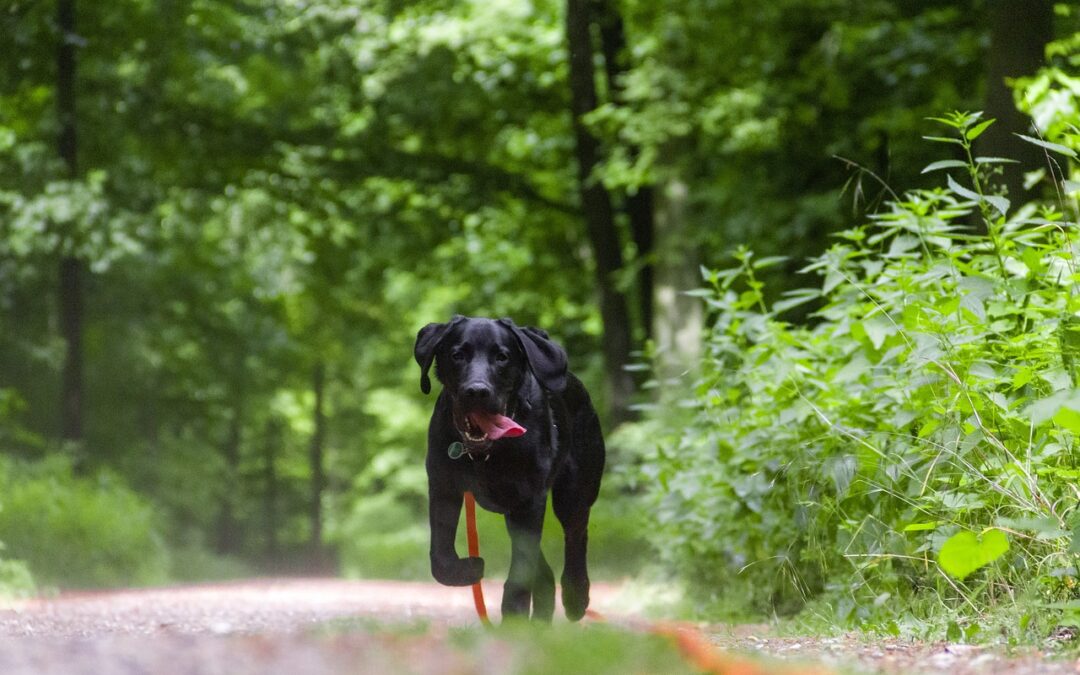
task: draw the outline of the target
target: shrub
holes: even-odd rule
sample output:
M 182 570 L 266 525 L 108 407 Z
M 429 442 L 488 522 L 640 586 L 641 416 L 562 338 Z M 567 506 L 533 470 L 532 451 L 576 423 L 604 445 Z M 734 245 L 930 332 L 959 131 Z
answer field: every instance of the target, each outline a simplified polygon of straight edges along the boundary
M 0 462 L 0 485 L 4 505 L 0 512 L 0 538 L 10 556 L 27 562 L 38 582 L 67 587 L 86 587 L 153 583 L 165 580 L 168 566 L 167 553 L 158 533 L 155 514 L 147 502 L 109 475 L 81 478 L 74 477 L 69 462 L 54 459 L 30 465 L 8 460 Z
M 732 269 L 704 272 L 708 288 L 700 293 L 713 314 L 690 417 L 681 433 L 652 449 L 644 470 L 656 489 L 660 544 L 672 563 L 710 597 L 743 597 L 743 610 L 796 611 L 810 598 L 828 590 L 842 620 L 855 620 L 897 605 L 885 601 L 926 591 L 951 605 L 966 601 L 969 608 L 984 607 L 1025 584 L 1041 583 L 1044 595 L 1067 600 L 1076 574 L 1073 555 L 1080 547 L 1077 479 L 1080 475 L 1080 324 L 1075 224 L 1054 207 L 1028 204 L 1015 208 L 989 185 L 998 158 L 973 158 L 970 144 L 990 124 L 978 115 L 955 114 L 940 120 L 952 133 L 937 140 L 957 147 L 963 159 L 934 162 L 926 171 L 947 171 L 946 187 L 899 195 L 867 224 L 839 234 L 838 242 L 804 268 L 822 278 L 820 287 L 792 292 L 770 306 L 758 274 L 779 259 L 757 259 L 744 248 Z M 809 326 L 783 322 L 783 312 L 806 301 L 819 303 Z M 1057 157 L 1073 155 L 1069 147 L 1038 141 Z M 680 426 L 657 415 L 658 429 Z M 1078 188 L 1057 178 L 1058 188 Z
M 32 594 L 35 589 L 34 579 L 25 563 L 22 561 L 5 559 L 0 561 L 0 598 L 24 597 Z

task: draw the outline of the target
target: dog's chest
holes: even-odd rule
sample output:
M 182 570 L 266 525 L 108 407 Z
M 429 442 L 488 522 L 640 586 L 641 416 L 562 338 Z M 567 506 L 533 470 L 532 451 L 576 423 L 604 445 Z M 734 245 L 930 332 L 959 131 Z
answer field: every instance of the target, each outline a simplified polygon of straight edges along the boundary
M 546 492 L 548 474 L 552 471 L 551 460 L 542 459 L 535 462 L 529 462 L 530 466 L 523 466 L 519 463 L 510 470 L 500 466 L 495 460 L 476 465 L 470 487 L 478 503 L 487 510 L 504 514 L 530 503 Z

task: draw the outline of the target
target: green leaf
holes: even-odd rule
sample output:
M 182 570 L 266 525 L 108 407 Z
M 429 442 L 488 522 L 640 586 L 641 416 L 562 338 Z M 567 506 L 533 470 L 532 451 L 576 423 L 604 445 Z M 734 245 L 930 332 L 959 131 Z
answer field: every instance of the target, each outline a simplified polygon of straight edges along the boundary
M 1005 197 L 998 195 L 985 195 L 983 198 L 986 202 L 990 204 L 1003 216 L 1007 215 L 1007 212 L 1010 206 L 1010 201 Z
M 955 621 L 950 621 L 947 626 L 946 635 L 946 640 L 949 642 L 960 642 L 962 638 L 963 634 L 959 624 Z
M 1035 401 L 1026 409 L 1024 414 L 1030 419 L 1031 424 L 1038 426 L 1049 420 L 1058 421 L 1058 414 L 1062 409 L 1080 410 L 1080 393 L 1072 390 L 1062 390 L 1044 398 Z
M 961 140 L 956 138 L 941 137 L 935 136 L 924 136 L 921 138 L 932 142 L 949 143 L 961 145 L 963 144 Z
M 1080 413 L 1068 407 L 1062 406 L 1052 418 L 1055 424 L 1075 434 L 1080 434 Z
M 817 289 L 799 289 L 784 293 L 786 297 L 773 303 L 772 310 L 776 313 L 781 313 L 787 310 L 814 300 L 821 297 L 821 291 Z
M 974 140 L 980 136 L 989 126 L 993 124 L 996 120 L 991 118 L 980 123 L 966 131 L 965 134 L 966 138 L 970 141 Z
M 959 168 L 966 169 L 968 165 L 964 162 L 959 160 L 940 160 L 932 163 L 926 166 L 921 172 L 923 174 L 947 168 Z
M 902 530 L 904 532 L 920 531 L 933 530 L 939 525 L 941 521 L 929 521 L 931 522 L 916 523 L 912 523 L 905 526 Z
M 965 642 L 969 643 L 973 642 L 981 631 L 981 626 L 977 622 L 973 622 L 964 629 L 964 638 Z
M 1080 523 L 1072 529 L 1070 544 L 1068 548 L 1068 552 L 1074 554 L 1080 553 Z
M 953 179 L 952 176 L 948 176 L 947 181 L 949 188 L 954 192 L 963 197 L 977 202 L 982 200 L 982 197 L 977 193 L 972 190 L 962 186 Z
M 762 269 L 774 266 L 785 261 L 789 260 L 789 256 L 771 256 L 758 259 L 752 264 L 753 270 Z
M 980 537 L 970 531 L 960 531 L 945 541 L 938 555 L 938 563 L 946 574 L 958 580 L 962 580 L 977 570 L 995 561 L 1009 550 L 1008 538 L 1002 530 L 990 529 Z
M 1069 147 L 1062 145 L 1035 138 L 1021 134 L 1013 134 L 1028 142 L 1060 154 L 1066 155 L 1071 158 L 1077 158 L 1077 153 Z
M 878 316 L 861 323 L 864 329 L 867 337 L 876 350 L 880 350 L 887 338 L 896 332 L 896 326 L 886 317 Z

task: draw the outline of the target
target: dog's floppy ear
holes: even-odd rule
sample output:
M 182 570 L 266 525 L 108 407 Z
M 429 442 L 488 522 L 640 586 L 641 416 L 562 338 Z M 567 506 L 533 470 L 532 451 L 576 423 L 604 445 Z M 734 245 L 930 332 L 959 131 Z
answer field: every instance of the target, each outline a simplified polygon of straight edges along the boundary
M 512 331 L 526 356 L 530 368 L 543 388 L 556 393 L 562 392 L 566 388 L 568 363 L 566 353 L 561 346 L 551 340 L 545 331 L 532 327 L 518 327 L 512 320 L 505 318 L 498 322 Z
M 429 370 L 434 359 L 437 347 L 453 327 L 466 318 L 460 315 L 455 315 L 448 323 L 429 323 L 418 332 L 414 350 L 414 356 L 421 369 L 420 389 L 425 394 L 430 393 L 431 385 Z

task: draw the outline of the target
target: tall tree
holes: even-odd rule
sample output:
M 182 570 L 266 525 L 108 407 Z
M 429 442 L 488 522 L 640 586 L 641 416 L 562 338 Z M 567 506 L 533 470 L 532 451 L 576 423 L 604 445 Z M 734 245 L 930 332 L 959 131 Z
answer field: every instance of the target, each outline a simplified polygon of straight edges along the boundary
M 1017 137 L 1017 133 L 1031 135 L 1031 119 L 1017 109 L 1009 79 L 1032 75 L 1045 64 L 1045 47 L 1053 37 L 1053 0 L 993 0 L 989 4 L 990 41 L 987 56 L 987 89 L 985 110 L 986 116 L 998 120 L 981 137 L 980 153 L 989 156 L 1003 157 L 1017 160 L 1019 164 L 1004 165 L 1004 181 L 1011 199 L 1015 201 L 1020 198 L 1023 188 L 1023 172 L 1034 170 L 1045 163 L 1045 154 L 1040 148 Z
M 642 330 L 642 337 L 649 338 L 653 331 L 655 292 L 654 272 L 655 212 L 654 187 L 651 183 L 629 186 L 623 200 L 623 208 L 629 222 L 631 236 L 635 246 L 638 259 L 638 286 L 639 320 Z M 621 13 L 614 0 L 593 0 L 593 11 L 598 30 L 604 62 L 607 90 L 610 101 L 616 106 L 623 106 L 623 79 L 629 68 L 625 24 Z M 631 143 L 627 149 L 631 162 L 636 161 L 642 150 L 637 144 Z
M 62 253 L 59 263 L 59 323 L 66 350 L 63 364 L 61 390 L 61 435 L 66 440 L 78 443 L 83 439 L 83 353 L 82 349 L 83 313 L 82 264 L 73 251 Z M 76 49 L 79 41 L 76 31 L 76 0 L 58 0 L 56 21 L 58 34 L 56 98 L 59 125 L 58 148 L 68 179 L 75 180 L 78 174 L 77 152 L 76 69 Z
M 602 347 L 609 398 L 609 415 L 614 425 L 630 417 L 629 407 L 634 388 L 633 380 L 624 367 L 631 361 L 632 329 L 626 296 L 616 286 L 615 274 L 623 267 L 622 246 L 609 193 L 594 173 L 600 162 L 600 144 L 585 124 L 584 117 L 597 109 L 597 99 L 589 6 L 588 0 L 567 0 L 566 30 L 569 58 L 569 79 L 580 201 L 595 262 L 596 283 L 599 293 L 603 328 Z
M 323 537 L 323 523 L 322 502 L 326 484 L 324 449 L 325 439 L 325 409 L 324 404 L 326 377 L 326 366 L 324 361 L 319 360 L 312 369 L 312 386 L 314 401 L 312 425 L 313 429 L 309 447 L 309 460 L 311 477 L 309 511 L 311 534 L 311 546 L 313 555 L 319 557 L 322 551 Z

